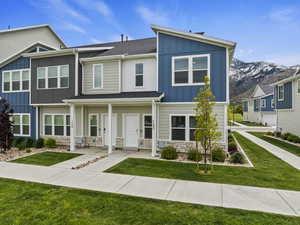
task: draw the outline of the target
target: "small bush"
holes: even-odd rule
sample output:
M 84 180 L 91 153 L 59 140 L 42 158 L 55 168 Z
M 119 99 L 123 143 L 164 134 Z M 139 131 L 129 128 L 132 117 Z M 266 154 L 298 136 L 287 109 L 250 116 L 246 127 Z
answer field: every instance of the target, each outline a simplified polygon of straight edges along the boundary
M 285 140 L 288 140 L 288 138 L 291 134 L 287 132 L 287 133 L 282 134 L 281 138 Z
M 23 143 L 25 144 L 26 148 L 29 148 L 34 147 L 35 144 L 34 139 L 30 138 L 25 138 L 27 139 L 24 139 Z
M 175 159 L 177 159 L 178 155 L 178 154 L 175 148 L 171 146 L 166 146 L 168 147 L 164 147 L 161 154 L 161 158 L 170 160 Z
M 188 152 L 188 160 L 197 161 L 201 161 L 202 159 L 202 154 L 194 148 L 191 148 Z
M 212 161 L 215 162 L 224 162 L 226 158 L 226 155 L 224 151 L 221 147 L 219 147 L 215 148 L 212 152 Z
M 36 141 L 35 148 L 43 148 L 44 146 L 44 139 L 42 138 L 40 138 Z
M 239 152 L 235 152 L 235 153 L 231 155 L 230 160 L 231 163 L 237 163 L 241 164 L 245 163 L 245 160 L 243 155 L 241 155 L 243 154 Z
M 18 147 L 18 145 L 22 143 L 25 139 L 26 138 L 21 137 L 17 137 L 16 139 L 15 137 L 12 143 L 13 148 L 14 147 Z
M 293 134 L 289 134 L 287 138 L 288 141 L 295 143 L 300 143 L 300 138 L 297 136 Z
M 26 149 L 26 153 L 31 153 L 31 149 Z
M 271 132 L 267 132 L 266 135 L 271 136 L 273 136 L 273 133 Z
M 45 146 L 48 148 L 55 148 L 57 146 L 56 141 L 56 140 L 52 138 L 48 138 L 45 142 Z
M 17 145 L 18 150 L 21 151 L 26 149 L 26 144 L 23 140 L 23 142 Z
M 236 141 L 232 141 L 228 143 L 228 152 L 231 154 L 235 152 L 237 152 L 238 148 L 237 150 L 237 146 L 235 142 Z

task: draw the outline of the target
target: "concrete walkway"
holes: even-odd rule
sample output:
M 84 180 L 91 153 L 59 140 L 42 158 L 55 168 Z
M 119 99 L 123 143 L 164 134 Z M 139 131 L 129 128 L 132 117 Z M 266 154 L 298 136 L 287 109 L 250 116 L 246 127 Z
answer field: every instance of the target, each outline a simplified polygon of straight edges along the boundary
M 244 131 L 236 131 L 253 142 L 262 147 L 279 158 L 292 166 L 297 169 L 300 170 L 300 157 L 297 156 L 274 145 L 255 136 L 248 133 Z
M 123 175 L 106 173 L 102 172 L 104 170 L 125 159 L 129 156 L 134 158 L 135 154 L 121 153 L 113 154 L 106 158 L 102 159 L 91 165 L 79 170 L 72 170 L 66 166 L 55 166 L 47 167 L 4 162 L 0 162 L 0 177 L 48 184 L 76 188 L 107 192 L 150 198 L 157 199 L 190 203 L 197 204 L 230 208 L 235 208 L 282 214 L 296 216 L 300 216 L 300 192 L 243 186 L 200 182 L 145 177 L 139 176 Z M 67 165 L 67 161 L 60 165 Z M 141 157 L 141 154 L 136 154 L 137 157 Z M 70 166 L 74 164 L 69 162 Z

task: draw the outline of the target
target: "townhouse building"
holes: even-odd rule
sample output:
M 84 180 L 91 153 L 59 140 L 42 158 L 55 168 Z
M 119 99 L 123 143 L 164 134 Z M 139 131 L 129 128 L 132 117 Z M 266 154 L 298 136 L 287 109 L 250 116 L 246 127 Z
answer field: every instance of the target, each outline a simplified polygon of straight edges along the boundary
M 69 145 L 72 152 L 77 147 L 90 146 L 103 147 L 107 148 L 109 153 L 118 148 L 139 149 L 150 149 L 153 157 L 159 149 L 167 145 L 173 145 L 180 151 L 185 151 L 191 146 L 195 144 L 194 138 L 195 122 L 195 103 L 194 98 L 204 85 L 204 77 L 208 75 L 215 100 L 214 110 L 222 136 L 219 142 L 225 147 L 227 146 L 227 108 L 229 101 L 229 66 L 232 59 L 236 43 L 208 36 L 201 33 L 191 33 L 163 27 L 150 25 L 156 37 L 149 38 L 74 47 L 27 53 L 21 55 L 26 58 L 30 58 L 31 65 L 30 76 L 30 106 L 36 109 L 36 137 L 55 138 L 59 143 Z
M 249 98 L 245 99 L 244 98 L 242 102 L 243 108 L 243 120 L 256 123 L 260 123 L 266 125 L 272 126 L 276 126 L 277 118 L 275 108 L 274 96 L 273 91 L 273 87 L 270 85 L 264 85 L 258 84 Z

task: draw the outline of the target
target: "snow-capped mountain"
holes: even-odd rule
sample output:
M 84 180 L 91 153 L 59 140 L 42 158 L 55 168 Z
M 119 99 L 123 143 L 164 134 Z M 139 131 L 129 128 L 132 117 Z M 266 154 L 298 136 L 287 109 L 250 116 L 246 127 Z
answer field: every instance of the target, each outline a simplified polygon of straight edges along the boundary
M 234 104 L 240 102 L 241 98 L 247 97 L 251 92 L 256 85 L 260 83 L 265 84 L 270 84 L 281 79 L 288 77 L 294 74 L 296 70 L 300 67 L 299 65 L 292 66 L 290 67 L 267 62 L 244 62 L 238 59 L 234 59 L 231 65 L 230 76 L 230 90 L 231 100 Z

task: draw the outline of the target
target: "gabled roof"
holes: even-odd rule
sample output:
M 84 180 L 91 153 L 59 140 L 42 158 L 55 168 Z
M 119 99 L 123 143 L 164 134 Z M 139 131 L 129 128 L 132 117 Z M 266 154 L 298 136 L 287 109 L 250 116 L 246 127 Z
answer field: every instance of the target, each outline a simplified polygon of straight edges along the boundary
M 263 84 L 259 84 L 259 85 L 265 94 L 266 95 L 274 94 L 273 93 L 274 89 L 273 88 L 270 84 L 265 85 Z
M 299 79 L 300 77 L 300 68 L 297 68 L 296 72 L 291 76 L 287 78 L 280 80 L 270 85 L 274 86 L 286 83 L 294 80 L 295 79 Z

